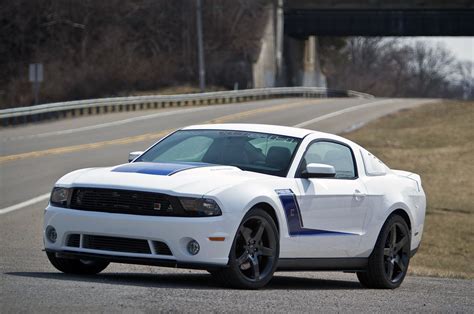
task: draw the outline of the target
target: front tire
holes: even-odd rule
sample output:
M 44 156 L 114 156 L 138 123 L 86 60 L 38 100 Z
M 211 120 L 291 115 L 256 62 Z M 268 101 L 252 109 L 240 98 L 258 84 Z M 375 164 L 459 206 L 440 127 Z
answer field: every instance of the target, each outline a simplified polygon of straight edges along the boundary
M 99 261 L 86 260 L 76 259 L 71 259 L 56 257 L 56 254 L 51 252 L 46 252 L 47 256 L 52 265 L 58 270 L 62 272 L 67 274 L 88 275 L 94 275 L 99 273 L 105 269 L 109 264 L 109 262 Z
M 257 289 L 266 285 L 272 278 L 277 266 L 279 254 L 279 233 L 274 221 L 270 215 L 263 210 L 258 208 L 254 208 L 247 213 L 240 224 L 229 255 L 229 264 L 227 268 L 217 271 L 213 271 L 210 273 L 225 285 L 236 288 L 251 289 Z
M 394 289 L 400 286 L 406 275 L 408 268 L 410 257 L 410 250 L 411 236 L 410 231 L 404 219 L 398 215 L 393 215 L 387 220 L 382 229 L 372 253 L 369 259 L 368 268 L 366 272 L 358 272 L 357 276 L 361 284 L 365 287 L 369 288 Z

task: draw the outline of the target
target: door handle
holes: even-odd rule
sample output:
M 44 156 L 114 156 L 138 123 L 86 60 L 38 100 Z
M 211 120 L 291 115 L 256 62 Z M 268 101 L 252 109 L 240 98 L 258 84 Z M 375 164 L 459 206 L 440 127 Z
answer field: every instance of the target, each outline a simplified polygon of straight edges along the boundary
M 366 194 L 363 193 L 359 190 L 357 189 L 355 190 L 353 195 L 356 201 L 360 201 L 364 199 L 366 195 Z

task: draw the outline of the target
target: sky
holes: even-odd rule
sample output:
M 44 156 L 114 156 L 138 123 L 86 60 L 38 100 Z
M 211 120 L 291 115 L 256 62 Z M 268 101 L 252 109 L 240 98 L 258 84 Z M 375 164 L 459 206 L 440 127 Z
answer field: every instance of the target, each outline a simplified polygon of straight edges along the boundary
M 440 42 L 444 44 L 447 48 L 451 50 L 456 57 L 460 60 L 468 60 L 474 62 L 474 37 L 419 37 L 415 39 L 421 39 L 426 41 L 435 45 Z

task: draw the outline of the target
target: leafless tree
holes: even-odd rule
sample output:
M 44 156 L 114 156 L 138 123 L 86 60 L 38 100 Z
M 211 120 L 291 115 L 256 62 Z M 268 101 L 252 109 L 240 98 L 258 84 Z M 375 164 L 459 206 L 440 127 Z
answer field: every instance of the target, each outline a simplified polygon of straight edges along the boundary
M 0 81 L 0 107 L 32 104 L 31 86 L 27 80 L 28 62 L 42 62 L 45 68 L 45 80 L 41 87 L 41 100 L 53 101 L 128 94 L 140 91 L 156 91 L 163 87 L 175 85 L 194 85 L 197 79 L 195 0 L 137 0 L 133 1 L 119 0 L 0 0 L 0 66 L 3 72 Z M 258 51 L 266 6 L 270 0 L 203 0 L 203 24 L 208 83 L 224 87 L 231 87 L 235 81 L 248 79 L 249 65 Z
M 347 38 L 345 47 L 326 57 L 324 70 L 331 88 L 350 89 L 368 92 L 379 96 L 402 97 L 450 97 L 465 98 L 472 97 L 472 66 L 468 63 L 461 63 L 455 59 L 450 51 L 444 45 L 431 46 L 424 42 L 399 39 L 391 39 L 371 37 Z
M 470 61 L 464 61 L 458 63 L 456 67 L 455 81 L 456 85 L 460 87 L 464 99 L 474 99 L 474 62 Z

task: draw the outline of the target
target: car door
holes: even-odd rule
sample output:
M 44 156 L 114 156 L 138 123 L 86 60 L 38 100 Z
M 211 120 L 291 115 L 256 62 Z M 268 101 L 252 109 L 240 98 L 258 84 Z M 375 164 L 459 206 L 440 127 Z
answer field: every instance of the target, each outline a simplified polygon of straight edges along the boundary
M 300 213 L 301 229 L 295 232 L 299 233 L 298 244 L 309 257 L 342 257 L 353 256 L 359 245 L 367 212 L 366 190 L 364 185 L 358 177 L 358 171 L 354 153 L 349 145 L 331 140 L 315 140 L 308 145 L 296 174 L 296 180 L 299 192 L 296 196 Z M 332 178 L 297 178 L 308 163 L 319 163 L 332 165 L 336 171 L 336 176 Z

